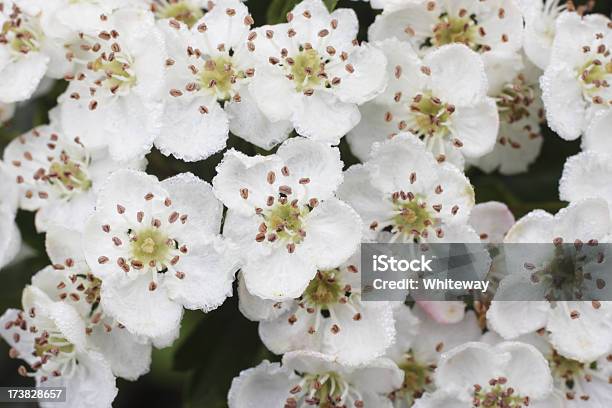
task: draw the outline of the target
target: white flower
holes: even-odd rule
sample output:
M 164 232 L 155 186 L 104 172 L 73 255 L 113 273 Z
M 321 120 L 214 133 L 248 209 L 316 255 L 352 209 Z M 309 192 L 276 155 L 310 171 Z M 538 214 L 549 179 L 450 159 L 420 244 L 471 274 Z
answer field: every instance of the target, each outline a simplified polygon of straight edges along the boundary
M 360 115 L 357 106 L 371 99 L 383 90 L 386 81 L 385 70 L 385 57 L 380 51 L 367 44 L 358 45 L 354 42 L 358 29 L 357 17 L 352 9 L 337 9 L 331 15 L 321 0 L 304 0 L 288 14 L 289 23 L 259 27 L 252 32 L 247 47 L 255 61 L 256 73 L 250 85 L 251 94 L 265 115 L 273 122 L 290 120 L 299 135 L 327 143 L 338 144 L 340 139 L 360 121 Z
M 505 342 L 494 346 L 479 342 L 471 342 L 455 348 L 443 355 L 436 371 L 435 382 L 439 390 L 417 401 L 415 407 L 422 408 L 463 407 L 467 408 L 477 406 L 505 407 L 542 406 L 554 406 L 553 383 L 550 370 L 546 361 L 536 348 L 527 344 L 515 342 Z
M 133 380 L 148 372 L 151 361 L 151 345 L 148 339 L 133 335 L 122 325 L 106 314 L 101 303 L 101 280 L 93 275 L 85 260 L 82 245 L 82 236 L 80 232 L 62 227 L 52 227 L 46 234 L 46 250 L 53 265 L 38 272 L 32 279 L 32 285 L 42 290 L 54 301 L 63 301 L 74 307 L 84 321 L 87 339 L 96 349 L 102 353 L 116 376 Z
M 565 294 L 583 293 L 590 299 L 609 299 L 610 285 L 606 281 L 609 270 L 608 259 L 612 255 L 605 245 L 598 245 L 610 232 L 611 225 L 609 209 L 605 201 L 598 199 L 585 199 L 571 204 L 554 216 L 543 211 L 534 211 L 519 220 L 506 236 L 505 242 L 523 244 L 514 250 L 507 245 L 506 257 L 507 267 L 512 273 L 502 280 L 487 315 L 490 326 L 507 340 L 543 328 L 549 331 L 552 344 L 564 356 L 581 361 L 593 360 L 608 352 L 612 341 L 612 306 L 609 302 L 569 301 Z M 528 248 L 526 244 L 531 244 L 533 249 Z M 564 247 L 563 242 L 570 243 Z
M 179 158 L 189 161 L 204 159 L 225 147 L 229 131 L 263 148 L 270 148 L 287 137 L 292 127 L 288 121 L 272 123 L 261 113 L 249 92 L 248 83 L 256 73 L 246 45 L 252 20 L 245 5 L 236 0 L 222 2 L 190 28 L 173 20 L 164 20 L 158 24 L 165 35 L 169 58 L 166 63 L 167 80 L 166 105 L 162 132 L 155 145 L 165 154 L 172 154 Z
M 612 383 L 608 380 L 612 372 L 612 355 L 605 356 L 593 361 L 581 362 L 564 357 L 555 350 L 550 343 L 545 332 L 540 331 L 520 336 L 517 340 L 534 346 L 547 359 L 554 382 L 555 392 L 558 400 L 565 400 L 556 406 L 569 408 L 609 406 L 612 402 Z M 483 337 L 483 341 L 493 345 L 503 342 L 502 338 L 493 332 L 487 332 Z
M 565 4 L 560 4 L 561 0 L 519 0 L 525 22 L 525 28 L 523 40 L 523 45 L 525 53 L 530 60 L 542 70 L 546 69 L 550 60 L 554 40 L 556 33 L 556 20 L 559 15 L 568 8 Z
M 588 126 L 582 139 L 582 148 L 586 150 L 592 150 L 604 152 L 612 155 L 612 143 L 609 136 L 609 130 L 612 126 L 612 109 L 605 109 L 595 113 L 592 118 Z
M 122 163 L 112 160 L 105 149 L 92 150 L 81 142 L 81 138 L 71 138 L 52 125 L 38 127 L 12 141 L 4 150 L 4 160 L 7 164 L 10 178 L 5 182 L 15 184 L 19 187 L 19 207 L 29 211 L 36 211 L 36 226 L 39 231 L 45 231 L 52 224 L 66 225 L 83 225 L 93 211 L 96 193 L 111 172 L 121 168 L 143 169 L 147 163 L 143 160 L 134 160 Z
M 353 153 L 363 161 L 369 156 L 372 144 L 377 141 L 382 141 L 401 132 L 411 132 L 423 140 L 439 161 L 448 160 L 459 167 L 463 166 L 464 157 L 476 158 L 488 153 L 493 149 L 499 126 L 499 119 L 494 99 L 487 97 L 487 80 L 481 58 L 465 46 L 458 44 L 448 45 L 434 51 L 421 59 L 408 43 L 401 43 L 395 38 L 375 44 L 385 53 L 388 60 L 387 68 L 389 81 L 386 91 L 361 108 L 363 119 L 357 127 L 349 133 L 348 138 Z
M 409 407 L 425 392 L 434 390 L 434 371 L 443 353 L 467 342 L 475 341 L 481 337 L 481 331 L 475 314 L 471 311 L 465 314 L 465 317 L 452 324 L 441 324 L 431 319 L 419 305 L 412 310 L 404 304 L 395 309 L 397 336 L 396 342 L 387 353 L 387 357 L 393 360 L 405 373 L 403 385 L 391 395 L 395 407 Z
M 0 270 L 12 261 L 18 253 L 21 246 L 21 235 L 15 220 L 18 201 L 18 192 L 15 184 L 8 181 L 10 177 L 8 171 L 5 170 L 5 163 L 0 162 L 0 179 L 2 182 L 0 185 L 0 235 L 2 239 L 0 242 Z
M 478 204 L 474 207 L 470 215 L 469 223 L 476 231 L 480 237 L 482 242 L 502 243 L 506 234 L 515 223 L 515 219 L 513 214 L 504 203 L 493 201 Z
M 15 0 L 4 0 L 0 9 L 0 103 L 11 103 L 26 100 L 31 97 L 45 74 L 50 60 L 43 49 L 46 45 L 46 41 L 40 25 L 40 21 L 35 14 L 36 10 L 25 1 Z
M 523 59 L 519 53 L 518 58 L 500 58 L 497 63 L 505 66 L 522 67 L 518 72 L 504 72 L 515 70 L 504 67 L 498 70 L 492 69 L 488 77 L 496 76 L 495 80 L 490 82 L 489 95 L 493 97 L 496 101 L 500 119 L 500 127 L 496 143 L 492 152 L 474 160 L 468 162 L 486 172 L 491 172 L 498 169 L 501 174 L 510 175 L 526 172 L 530 164 L 536 159 L 540 152 L 543 140 L 539 127 L 544 120 L 544 112 L 541 100 L 541 93 L 538 82 L 541 71 L 526 60 L 523 64 Z
M 466 225 L 471 210 L 474 205 L 474 191 L 467 178 L 455 167 L 447 163 L 438 163 L 422 142 L 411 134 L 399 134 L 382 144 L 375 144 L 370 160 L 364 165 L 354 165 L 345 172 L 345 179 L 338 191 L 338 196 L 350 204 L 360 215 L 364 222 L 364 238 L 376 241 L 381 231 L 390 231 L 392 242 L 411 242 L 415 240 L 423 242 L 479 242 L 479 238 L 472 228 Z
M 59 99 L 61 123 L 65 132 L 71 135 L 79 135 L 85 144 L 92 148 L 108 146 L 111 156 L 117 160 L 128 160 L 141 157 L 148 153 L 155 139 L 160 134 L 163 109 L 161 96 L 164 80 L 165 49 L 162 35 L 156 28 L 152 14 L 146 10 L 135 9 L 119 9 L 108 15 L 83 15 L 83 19 L 90 18 L 89 28 L 80 33 L 78 40 L 67 44 L 66 58 L 76 61 L 75 73 L 66 77 L 70 82 L 68 89 Z
M 378 41 L 394 37 L 402 41 L 407 41 L 418 51 L 426 54 L 430 49 L 453 43 L 461 43 L 482 54 L 501 52 L 516 52 L 521 48 L 523 24 L 521 12 L 513 0 L 496 0 L 492 1 L 468 0 L 458 2 L 446 0 L 433 1 L 417 0 L 388 1 L 383 12 L 369 29 L 369 41 Z
M 224 235 L 237 245 L 242 262 L 242 270 L 248 291 L 254 295 L 266 299 L 280 300 L 300 297 L 318 270 L 334 268 L 349 258 L 355 251 L 360 241 L 361 222 L 357 213 L 346 204 L 334 197 L 334 192 L 342 180 L 342 165 L 339 150 L 304 138 L 294 138 L 285 142 L 274 155 L 249 157 L 234 150 L 228 151 L 217 169 L 217 174 L 213 180 L 215 194 L 229 208 L 224 225 Z
M 342 364 L 354 365 L 363 364 L 381 356 L 394 340 L 395 332 L 392 305 L 387 302 L 361 302 L 361 284 L 359 266 L 359 255 L 357 254 L 341 266 L 319 271 L 299 298 L 281 305 L 272 301 L 263 300 L 251 295 L 245 290 L 241 291 L 241 310 L 247 310 L 256 302 L 268 304 L 270 318 L 261 320 L 259 327 L 259 333 L 264 344 L 273 352 L 279 354 L 296 350 L 312 350 L 336 357 L 337 361 Z M 275 311 L 281 307 L 281 314 Z
M 385 395 L 402 385 L 403 374 L 392 361 L 385 359 L 378 359 L 366 365 L 353 368 L 345 366 L 335 361 L 333 357 L 315 352 L 290 352 L 284 355 L 282 365 L 265 361 L 256 367 L 241 372 L 239 377 L 234 378 L 228 397 L 229 408 L 274 407 L 333 406 L 391 408 L 392 404 Z
M 147 6 L 154 14 L 157 19 L 172 19 L 185 24 L 190 28 L 194 26 L 205 14 L 204 10 L 208 9 L 214 2 L 209 0 L 137 0 Z
M 612 161 L 609 155 L 595 151 L 586 151 L 568 158 L 564 166 L 563 173 L 559 183 L 559 190 L 560 198 L 565 201 L 572 202 L 579 201 L 585 198 L 601 198 L 607 201 L 608 205 L 612 212 L 612 190 L 610 187 L 610 181 L 612 178 Z
M 10 103 L 6 104 L 0 102 L 0 128 L 4 126 L 14 115 L 15 111 L 15 105 L 14 103 Z
M 25 366 L 20 366 L 19 371 L 21 375 L 35 378 L 37 386 L 52 387 L 66 387 L 68 391 L 66 395 L 67 401 L 63 406 L 70 407 L 105 408 L 110 406 L 116 395 L 115 378 L 108 363 L 100 353 L 88 347 L 84 324 L 76 310 L 64 302 L 54 302 L 41 290 L 32 286 L 28 286 L 24 289 L 22 299 L 23 310 L 8 309 L 0 319 L 0 334 L 11 347 L 10 356 L 24 360 L 30 367 L 29 371 Z M 55 403 L 42 403 L 43 408 L 54 407 Z
M 564 139 L 569 140 L 577 139 L 586 131 L 595 113 L 600 110 L 609 110 L 612 99 L 610 88 L 612 81 L 612 58 L 609 54 L 612 46 L 612 36 L 610 26 L 610 19 L 602 15 L 589 15 L 582 17 L 576 13 L 565 12 L 558 16 L 555 36 L 550 61 L 541 80 L 546 116 L 550 127 Z
M 222 206 L 213 196 L 210 185 L 187 172 L 160 182 L 155 177 L 129 170 L 119 170 L 111 175 L 98 196 L 95 214 L 88 220 L 83 237 L 85 256 L 93 274 L 102 280 L 101 303 L 104 311 L 135 334 L 154 338 L 174 334 L 180 323 L 184 307 L 209 311 L 219 306 L 231 292 L 234 268 L 230 260 L 223 255 L 225 248 L 218 235 L 222 216 Z

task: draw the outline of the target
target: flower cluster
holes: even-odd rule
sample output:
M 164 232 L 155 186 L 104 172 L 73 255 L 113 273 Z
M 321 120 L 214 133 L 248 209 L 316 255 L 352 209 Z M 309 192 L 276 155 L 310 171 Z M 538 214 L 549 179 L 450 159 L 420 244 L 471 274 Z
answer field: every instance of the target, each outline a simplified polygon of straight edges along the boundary
M 593 248 L 612 241 L 612 22 L 606 16 L 557 0 L 371 0 L 378 16 L 366 31 L 368 41 L 358 41 L 360 26 L 355 11 L 318 0 L 302 0 L 287 14 L 285 23 L 260 25 L 240 0 L 46 0 L 0 0 L 0 128 L 6 124 L 27 100 L 48 92 L 50 80 L 65 82 L 48 122 L 10 140 L 0 162 L 0 269 L 14 262 L 23 246 L 16 218 L 19 210 L 34 212 L 36 233 L 45 234 L 49 266 L 34 274 L 22 294 L 22 309 L 8 309 L 0 318 L 0 334 L 10 346 L 9 357 L 23 360 L 18 374 L 34 378 L 36 385 L 68 387 L 67 407 L 109 408 L 117 394 L 116 378 L 135 380 L 150 370 L 152 349 L 171 346 L 177 338 L 185 309 L 212 313 L 236 290 L 243 317 L 257 323 L 262 343 L 282 360 L 238 372 L 227 397 L 229 408 L 298 407 L 601 407 L 612 406 L 612 303 L 604 301 L 562 301 L 555 297 L 561 291 L 580 292 L 585 284 L 609 294 L 610 282 L 599 276 L 610 270 L 610 254 L 598 251 L 593 264 L 571 263 L 585 279 L 561 282 L 552 275 L 561 255 L 531 259 L 529 253 L 517 254 L 512 272 L 503 277 L 492 301 L 466 304 L 462 301 L 368 302 L 362 296 L 359 243 L 538 243 Z M 582 152 L 566 160 L 559 186 L 559 199 L 570 203 L 555 215 L 536 209 L 516 221 L 506 204 L 493 201 L 476 204 L 476 191 L 468 176 L 475 172 L 511 175 L 527 172 L 544 147 L 541 126 L 545 123 L 564 140 L 582 139 Z M 221 157 L 209 182 L 187 171 L 163 179 L 151 174 L 149 160 L 199 162 Z M 530 280 L 547 301 L 511 301 L 516 286 Z M 489 258 L 477 266 L 484 275 L 492 265 Z

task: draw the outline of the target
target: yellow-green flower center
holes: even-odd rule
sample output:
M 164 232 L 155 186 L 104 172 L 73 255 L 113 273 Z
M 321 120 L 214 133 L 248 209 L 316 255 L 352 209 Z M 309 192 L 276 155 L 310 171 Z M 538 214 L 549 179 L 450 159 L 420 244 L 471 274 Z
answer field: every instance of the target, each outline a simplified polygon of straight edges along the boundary
M 137 232 L 132 241 L 131 247 L 133 259 L 140 262 L 144 265 L 154 264 L 166 261 L 171 249 L 170 244 L 168 241 L 168 237 L 155 228 L 148 228 Z
M 461 43 L 475 50 L 478 50 L 479 46 L 475 41 L 478 31 L 475 20 L 473 16 L 451 17 L 446 13 L 445 13 L 440 16 L 439 21 L 435 26 L 433 30 L 433 35 L 430 40 L 432 45 L 439 47 L 443 45 L 455 43 Z
M 319 75 L 324 71 L 325 64 L 322 61 L 317 51 L 313 49 L 305 49 L 292 58 L 291 69 L 291 76 L 295 84 L 297 92 L 301 92 L 308 89 L 312 89 L 321 84 L 321 79 Z
M 308 304 L 324 307 L 337 303 L 341 297 L 345 295 L 344 287 L 340 281 L 336 277 L 339 272 L 338 268 L 333 270 L 319 271 L 315 277 L 310 283 L 304 293 L 303 297 Z
M 395 230 L 400 233 L 411 234 L 414 232 L 420 233 L 428 227 L 432 222 L 432 218 L 430 214 L 419 202 L 416 198 L 412 199 L 403 199 L 394 195 L 392 199 L 395 215 L 392 219 Z
M 246 78 L 245 72 L 236 70 L 231 59 L 227 57 L 219 57 L 207 60 L 201 73 L 199 79 L 201 88 L 208 89 L 221 101 L 229 100 L 232 95 L 232 90 L 233 86 L 238 80 Z
M 563 379 L 569 382 L 573 382 L 576 378 L 581 376 L 585 368 L 585 364 L 578 361 L 567 358 L 559 354 L 555 351 L 553 351 L 549 358 L 552 373 L 554 377 L 559 379 Z
M 47 338 L 37 338 L 35 342 L 34 349 L 35 355 L 38 357 L 42 357 L 49 353 L 55 354 L 58 350 L 61 353 L 72 353 L 75 349 L 74 345 L 68 342 L 65 338 L 54 335 Z
M 448 122 L 454 111 L 454 106 L 443 102 L 438 98 L 429 93 L 419 94 L 414 97 L 410 109 L 414 116 L 414 120 L 416 124 L 416 129 L 410 129 L 420 136 L 428 136 L 439 135 L 444 136 L 450 133 L 448 126 Z
M 522 408 L 529 405 L 529 398 L 516 394 L 513 388 L 507 385 L 507 381 L 506 378 L 492 379 L 486 387 L 475 385 L 473 400 L 473 407 L 492 408 Z
M 170 18 L 184 23 L 191 28 L 200 19 L 204 16 L 203 10 L 187 1 L 173 0 L 169 0 L 166 5 L 156 9 L 156 16 L 160 19 L 166 19 Z
M 306 206 L 301 207 L 287 202 L 283 203 L 279 202 L 268 213 L 264 215 L 265 223 L 269 234 L 275 234 L 276 238 L 291 243 L 297 244 L 303 241 L 305 234 L 303 228 L 303 218 L 310 212 L 310 208 Z
M 90 189 L 92 185 L 92 183 L 87 174 L 83 169 L 81 165 L 70 160 L 67 160 L 63 162 L 56 162 L 52 163 L 49 169 L 49 183 L 53 185 L 59 184 L 68 191 L 80 190 L 78 191 L 86 191 Z
M 407 352 L 404 359 L 398 366 L 404 371 L 404 381 L 401 389 L 394 392 L 395 399 L 401 398 L 405 400 L 408 406 L 412 405 L 416 399 L 420 398 L 426 390 L 426 386 L 431 382 L 433 371 L 433 367 L 421 363 L 415 359 L 411 352 Z
M 0 44 L 5 43 L 9 43 L 12 50 L 18 53 L 26 54 L 32 51 L 39 51 L 38 40 L 39 34 L 25 28 L 19 27 L 15 27 L 14 23 L 10 21 L 4 22 L 4 24 L 0 33 Z

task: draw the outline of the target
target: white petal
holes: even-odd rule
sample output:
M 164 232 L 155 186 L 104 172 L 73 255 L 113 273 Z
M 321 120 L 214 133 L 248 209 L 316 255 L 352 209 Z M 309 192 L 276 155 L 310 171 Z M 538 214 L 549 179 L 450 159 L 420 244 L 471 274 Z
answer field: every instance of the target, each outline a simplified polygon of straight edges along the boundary
M 514 225 L 515 219 L 512 213 L 504 203 L 492 201 L 475 205 L 470 214 L 469 221 L 470 225 L 474 228 L 484 242 L 501 243 L 509 229 Z
M 360 107 L 360 111 L 362 118 L 358 125 L 347 134 L 346 139 L 349 144 L 352 153 L 364 163 L 369 157 L 374 143 L 383 142 L 393 134 L 397 133 L 397 129 L 392 123 L 385 121 L 385 116 L 389 109 L 387 105 L 381 104 L 374 102 L 369 102 Z
M 358 214 L 348 204 L 336 199 L 329 199 L 316 206 L 308 217 L 305 228 L 306 236 L 301 244 L 305 255 L 311 258 L 319 269 L 331 268 L 336 267 L 349 258 L 355 251 L 360 242 L 362 223 Z M 334 251 L 329 251 L 330 244 L 334 246 Z
M 608 203 L 612 204 L 612 187 L 608 181 L 612 178 L 612 163 L 609 156 L 600 153 L 595 151 L 587 151 L 578 154 L 567 159 L 563 170 L 563 174 L 559 183 L 559 193 L 562 200 L 573 202 L 586 198 L 593 198 L 600 197 L 605 199 Z
M 250 320 L 254 321 L 271 320 L 276 319 L 286 311 L 289 306 L 293 304 L 292 299 L 285 302 L 278 302 L 270 300 L 262 299 L 251 294 L 246 287 L 242 273 L 240 272 L 238 284 L 239 308 L 243 315 Z
M 380 394 L 387 394 L 401 387 L 404 377 L 404 372 L 391 360 L 384 358 L 380 358 L 373 361 L 362 368 L 356 370 L 350 374 L 350 379 L 357 389 L 361 389 Z
M 605 109 L 594 115 L 587 129 L 583 139 L 583 148 L 586 150 L 591 150 L 610 153 L 612 150 L 612 142 L 610 137 L 610 130 L 612 127 L 612 109 Z
M 270 363 L 266 360 L 256 367 L 241 372 L 239 377 L 233 379 L 228 396 L 228 402 L 229 408 L 244 408 L 277 407 L 282 406 L 290 395 L 289 391 L 294 385 L 290 376 L 291 372 L 282 367 L 277 363 Z
M 333 309 L 340 331 L 335 334 L 328 330 L 324 340 L 324 353 L 335 355 L 340 363 L 350 365 L 356 365 L 365 364 L 382 355 L 390 345 L 394 343 L 396 330 L 395 331 L 392 306 L 386 302 L 365 302 L 359 312 L 361 317 L 358 321 L 354 319 L 355 311 L 343 305 L 337 305 Z
M 476 53 L 463 44 L 450 44 L 439 48 L 426 56 L 423 61 L 423 65 L 431 68 L 430 86 L 434 95 L 449 103 L 456 105 L 470 105 L 481 101 L 486 95 L 488 87 L 487 79 L 482 58 Z
M 14 220 L 15 216 L 13 212 L 3 207 L 0 207 L 0 234 L 3 238 L 0 244 L 0 269 L 1 269 L 13 260 L 19 251 L 21 244 L 21 236 L 18 227 Z
M 332 196 L 342 181 L 343 177 L 342 172 L 343 162 L 341 161 L 339 149 L 306 139 L 298 138 L 292 138 L 281 145 L 276 154 L 281 157 L 292 175 L 299 178 L 307 177 L 310 181 L 305 185 L 306 191 L 305 196 L 310 199 L 315 197 L 319 200 L 324 200 Z
M 395 341 L 387 350 L 385 355 L 397 363 L 402 362 L 406 354 L 412 347 L 418 335 L 419 327 L 420 323 L 418 318 L 413 314 L 409 306 L 401 304 L 394 308 L 394 313 L 396 333 L 396 337 Z
M 419 301 L 418 304 L 421 309 L 432 319 L 438 323 L 443 324 L 449 324 L 456 323 L 464 319 L 465 313 L 465 304 L 461 301 Z
M 304 291 L 311 279 L 315 276 L 317 269 L 310 253 L 304 254 L 299 244 L 296 250 L 292 255 L 283 245 L 274 249 L 270 255 L 248 260 L 242 268 L 247 288 L 249 292 L 264 299 L 279 300 L 299 297 Z
M 45 247 L 52 264 L 65 264 L 67 259 L 74 260 L 74 270 L 78 273 L 85 273 L 89 272 L 89 267 L 86 263 L 82 244 L 82 234 L 78 231 L 64 227 L 54 226 L 49 229 L 46 234 Z
M 281 73 L 272 68 L 266 67 L 258 67 L 257 72 L 250 85 L 250 92 L 256 101 L 259 108 L 270 121 L 275 122 L 286 120 L 290 120 L 295 108 L 299 103 L 299 97 L 296 93 L 292 85 L 292 81 L 288 81 Z M 265 33 L 260 33 L 259 37 L 265 38 Z
M 253 144 L 261 148 L 268 150 L 287 139 L 294 126 L 288 120 L 282 120 L 275 122 L 270 121 L 259 108 L 248 87 L 242 87 L 240 90 L 241 102 L 232 102 L 226 103 L 225 110 L 229 118 L 229 128 L 232 133 Z
M 181 305 L 170 300 L 167 292 L 163 285 L 153 291 L 149 290 L 150 277 L 145 275 L 132 280 L 120 275 L 112 278 L 108 278 L 103 281 L 101 295 L 103 309 L 134 334 L 150 337 L 162 336 L 173 331 L 179 326 L 183 312 Z
M 215 236 L 220 233 L 222 215 L 223 207 L 221 202 L 214 196 L 211 185 L 190 173 L 183 173 L 162 181 L 161 186 L 167 190 L 173 202 L 173 207 L 177 212 L 188 215 L 191 232 L 198 236 L 180 237 L 193 242 L 193 245 L 197 245 L 198 241 L 210 237 Z
M 243 45 L 243 43 L 247 36 L 249 31 L 249 25 L 245 24 L 245 18 L 249 13 L 247 7 L 239 1 L 235 0 L 226 0 L 218 7 L 214 7 L 206 13 L 204 17 L 194 25 L 194 32 L 202 22 L 206 24 L 207 28 L 206 35 L 211 46 L 215 48 L 220 44 L 224 44 L 227 49 L 232 48 L 237 48 Z M 232 9 L 234 13 L 228 13 L 227 9 Z
M 149 372 L 151 361 L 152 346 L 149 342 L 139 338 L 131 333 L 126 328 L 113 327 L 112 332 L 107 332 L 103 326 L 99 325 L 94 328 L 89 338 L 105 357 L 110 365 L 114 375 L 130 380 L 135 380 L 139 377 Z
M 174 98 L 166 103 L 164 115 L 164 125 L 159 136 L 155 141 L 156 145 L 164 155 L 172 155 L 177 158 L 188 162 L 203 160 L 224 148 L 228 137 L 229 128 L 227 114 L 213 98 L 202 98 L 185 96 Z M 208 113 L 201 113 L 202 106 L 206 107 Z
M 552 390 L 553 384 L 548 363 L 540 352 L 533 346 L 528 344 L 516 342 L 506 342 L 497 346 L 496 349 L 510 354 L 510 359 L 504 370 L 504 374 L 510 384 L 519 395 L 526 395 L 535 400 L 541 399 L 549 394 Z
M 512 339 L 524 334 L 538 330 L 546 325 L 550 308 L 548 302 L 524 301 L 493 301 L 487 313 L 487 318 L 489 326 L 506 339 Z
M 322 90 L 318 90 L 311 96 L 302 96 L 298 99 L 295 110 L 292 116 L 292 121 L 298 134 L 322 142 L 336 145 L 344 135 L 357 125 L 361 117 L 358 109 L 356 105 L 348 103 L 344 103 L 328 92 Z
M 546 70 L 540 80 L 540 85 L 543 92 L 542 97 L 546 110 L 546 116 L 549 127 L 565 140 L 574 140 L 581 136 L 587 125 L 585 112 L 587 107 L 586 103 L 583 98 L 582 90 L 573 70 L 564 65 L 556 66 L 552 63 Z
M 491 98 L 486 98 L 472 106 L 458 106 L 451 119 L 452 123 L 451 128 L 452 135 L 464 144 L 460 149 L 461 153 L 467 157 L 473 158 L 482 156 L 492 151 L 495 145 L 499 128 L 499 117 L 495 101 Z
M 558 302 L 555 308 L 551 310 L 546 328 L 550 333 L 550 341 L 560 354 L 572 359 L 587 363 L 593 361 L 610 352 L 610 344 L 612 344 L 612 314 L 609 302 L 603 302 L 600 308 L 596 309 L 588 302 Z M 572 312 L 578 312 L 578 318 L 571 318 Z
M 46 72 L 49 59 L 46 55 L 38 52 L 32 52 L 9 63 L 0 69 L 0 77 L 4 79 L 0 81 L 0 102 L 5 103 L 11 103 L 26 100 L 31 97 Z

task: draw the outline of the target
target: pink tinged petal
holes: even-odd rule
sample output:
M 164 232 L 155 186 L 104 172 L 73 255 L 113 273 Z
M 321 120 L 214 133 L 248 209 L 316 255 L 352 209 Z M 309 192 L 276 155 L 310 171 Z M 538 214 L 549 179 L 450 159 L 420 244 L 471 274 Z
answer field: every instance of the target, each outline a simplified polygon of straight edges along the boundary
M 470 214 L 469 222 L 479 235 L 483 242 L 501 243 L 509 229 L 514 225 L 515 219 L 512 213 L 505 204 L 499 202 L 492 201 L 475 205 Z
M 463 302 L 457 301 L 419 301 L 418 304 L 427 314 L 431 318 L 437 322 L 444 324 L 457 323 L 463 319 L 465 311 L 465 306 Z

